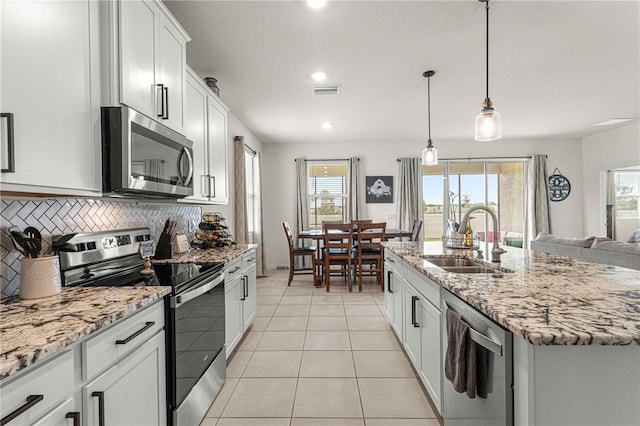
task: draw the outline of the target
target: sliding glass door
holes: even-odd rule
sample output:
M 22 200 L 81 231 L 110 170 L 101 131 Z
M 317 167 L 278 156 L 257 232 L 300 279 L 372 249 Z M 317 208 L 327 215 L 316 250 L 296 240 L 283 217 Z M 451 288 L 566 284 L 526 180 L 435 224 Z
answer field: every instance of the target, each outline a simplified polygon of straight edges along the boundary
M 471 207 L 482 205 L 491 209 L 495 212 L 499 222 L 499 234 L 494 236 L 494 226 L 489 215 L 483 211 L 475 211 L 468 218 L 473 231 L 483 241 L 492 242 L 494 238 L 507 245 L 522 246 L 524 232 L 525 180 L 524 172 L 525 160 L 467 160 L 461 161 L 447 160 L 437 166 L 423 167 L 423 205 L 425 229 L 425 240 L 440 240 L 449 221 L 455 226 L 459 226 L 464 216 Z

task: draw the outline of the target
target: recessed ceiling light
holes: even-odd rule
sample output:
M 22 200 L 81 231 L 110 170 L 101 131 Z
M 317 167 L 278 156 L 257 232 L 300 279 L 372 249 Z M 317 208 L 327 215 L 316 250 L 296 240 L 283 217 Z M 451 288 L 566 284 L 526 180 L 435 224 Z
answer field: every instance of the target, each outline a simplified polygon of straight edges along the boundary
M 595 126 L 611 126 L 619 124 L 630 121 L 633 119 L 631 118 L 614 118 L 595 124 L 593 125 Z
M 323 123 L 322 124 L 322 128 L 326 130 L 333 128 L 334 124 L 331 122 L 325 122 Z
M 307 0 L 307 5 L 312 8 L 316 9 L 324 7 L 326 3 L 326 0 Z
M 325 73 L 321 71 L 317 71 L 319 72 L 315 72 L 310 76 L 316 81 L 322 81 L 326 80 L 327 76 L 326 73 Z

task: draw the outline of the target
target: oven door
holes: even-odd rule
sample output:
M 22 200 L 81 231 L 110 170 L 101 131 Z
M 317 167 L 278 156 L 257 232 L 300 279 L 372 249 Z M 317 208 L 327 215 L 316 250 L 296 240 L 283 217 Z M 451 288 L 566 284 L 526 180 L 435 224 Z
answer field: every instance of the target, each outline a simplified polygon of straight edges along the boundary
M 138 194 L 178 198 L 193 195 L 193 143 L 182 135 L 143 115 L 128 107 L 103 107 L 102 112 L 103 165 L 103 192 L 119 195 Z
M 220 271 L 170 298 L 168 343 L 169 397 L 170 404 L 168 417 L 175 425 L 190 424 L 199 424 L 226 379 L 225 314 L 224 271 Z

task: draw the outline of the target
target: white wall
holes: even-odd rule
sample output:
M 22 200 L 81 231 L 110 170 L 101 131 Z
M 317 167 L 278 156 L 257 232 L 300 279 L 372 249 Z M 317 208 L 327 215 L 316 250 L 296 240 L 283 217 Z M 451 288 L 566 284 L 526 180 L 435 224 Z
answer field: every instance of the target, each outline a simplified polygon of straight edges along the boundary
M 227 129 L 227 154 L 228 176 L 228 183 L 229 203 L 226 205 L 206 205 L 202 207 L 203 212 L 221 212 L 226 219 L 226 223 L 235 240 L 235 221 L 234 180 L 234 136 L 244 136 L 244 143 L 257 152 L 262 152 L 262 144 L 248 128 L 230 111 L 228 114 Z
M 608 169 L 640 164 L 640 123 L 629 125 L 587 137 L 582 140 L 582 158 L 583 168 L 582 172 L 584 208 L 584 235 L 604 235 L 604 225 L 605 219 L 603 215 L 605 201 L 602 197 L 602 186 L 600 174 Z
M 350 143 L 336 144 L 264 144 L 264 183 L 263 187 L 265 238 L 265 248 L 268 268 L 288 265 L 288 250 L 281 223 L 285 221 L 294 222 L 294 204 L 295 196 L 294 159 L 298 157 L 309 159 L 322 159 L 345 158 L 356 156 L 360 158 L 361 187 L 364 193 L 364 178 L 368 175 L 392 175 L 397 188 L 397 157 L 419 156 L 424 146 L 416 143 L 394 142 L 382 144 Z M 583 234 L 582 212 L 582 186 L 581 141 L 577 139 L 543 141 L 533 140 L 510 141 L 504 140 L 484 143 L 470 142 L 435 142 L 441 158 L 480 157 L 519 157 L 546 153 L 548 157 L 548 171 L 551 175 L 556 166 L 572 183 L 572 192 L 566 200 L 551 204 L 552 228 L 554 233 L 564 236 L 579 236 Z M 396 221 L 388 217 L 395 214 L 396 204 L 366 204 L 363 199 L 364 211 L 361 216 L 387 222 L 392 228 Z

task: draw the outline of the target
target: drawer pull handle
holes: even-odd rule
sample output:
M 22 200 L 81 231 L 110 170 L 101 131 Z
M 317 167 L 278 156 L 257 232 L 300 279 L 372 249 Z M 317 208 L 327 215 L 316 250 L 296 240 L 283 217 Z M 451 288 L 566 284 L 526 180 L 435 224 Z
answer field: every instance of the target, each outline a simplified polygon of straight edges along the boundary
M 231 274 L 236 272 L 242 268 L 238 266 L 238 267 L 235 268 L 231 271 L 230 272 Z
M 104 405 L 104 392 L 100 391 L 95 391 L 90 395 L 93 397 L 97 397 L 98 399 L 98 412 L 99 416 L 98 425 L 101 426 L 105 426 Z
M 148 329 L 152 327 L 156 323 L 153 321 L 150 321 L 146 322 L 144 327 L 132 334 L 123 340 L 118 340 L 114 343 L 118 344 L 126 344 Z
M 81 425 L 80 416 L 80 412 L 68 412 L 65 417 L 65 418 L 69 419 L 73 419 L 73 426 L 79 426 Z
M 44 395 L 29 395 L 26 399 L 26 403 L 9 414 L 0 420 L 0 426 L 3 426 L 22 414 L 38 403 L 44 399 Z

